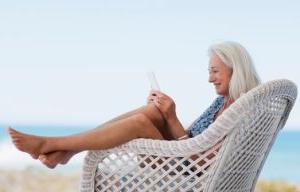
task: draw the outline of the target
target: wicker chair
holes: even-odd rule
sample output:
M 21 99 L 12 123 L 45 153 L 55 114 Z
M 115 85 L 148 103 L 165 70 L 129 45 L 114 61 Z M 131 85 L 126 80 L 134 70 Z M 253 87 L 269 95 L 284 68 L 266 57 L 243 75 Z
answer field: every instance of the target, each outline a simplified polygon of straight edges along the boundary
M 115 148 L 98 151 L 89 151 L 84 160 L 83 171 L 81 181 L 81 192 L 116 191 L 188 191 L 231 192 L 254 191 L 257 180 L 263 165 L 274 141 L 279 131 L 285 124 L 297 96 L 297 87 L 290 80 L 274 80 L 258 86 L 242 96 L 236 101 L 207 129 L 201 134 L 193 138 L 179 141 L 166 141 L 146 139 L 137 139 Z

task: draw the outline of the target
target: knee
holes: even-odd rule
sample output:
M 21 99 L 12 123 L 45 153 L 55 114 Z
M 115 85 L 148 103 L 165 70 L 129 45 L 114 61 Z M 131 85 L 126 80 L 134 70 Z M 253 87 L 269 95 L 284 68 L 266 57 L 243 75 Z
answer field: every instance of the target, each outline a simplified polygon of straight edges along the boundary
M 135 127 L 135 130 L 133 130 L 137 135 L 138 138 L 158 138 L 158 136 L 156 136 L 158 131 L 154 124 L 151 121 L 146 115 L 142 114 L 137 114 L 133 116 L 134 120 L 134 121 L 136 124 L 137 125 L 132 127 Z
M 150 119 L 145 115 L 141 113 L 142 114 L 136 114 L 133 116 L 135 123 L 139 126 L 143 126 L 147 125 L 151 123 Z
M 144 115 L 148 117 L 152 122 L 155 126 L 160 127 L 166 126 L 165 125 L 165 120 L 163 116 L 157 107 L 152 103 L 151 103 L 146 106 L 147 109 L 145 114 Z

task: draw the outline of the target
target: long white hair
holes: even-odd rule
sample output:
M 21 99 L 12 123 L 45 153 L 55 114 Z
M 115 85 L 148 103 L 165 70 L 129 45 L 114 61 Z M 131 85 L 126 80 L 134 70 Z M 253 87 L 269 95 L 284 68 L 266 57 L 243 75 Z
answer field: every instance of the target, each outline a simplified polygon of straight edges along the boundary
M 227 41 L 213 45 L 209 49 L 209 55 L 216 54 L 228 67 L 232 69 L 232 74 L 231 79 L 229 85 L 229 95 L 232 99 L 236 100 L 238 98 L 243 94 L 260 84 L 260 79 L 256 71 L 251 58 L 248 52 L 243 46 L 236 42 Z

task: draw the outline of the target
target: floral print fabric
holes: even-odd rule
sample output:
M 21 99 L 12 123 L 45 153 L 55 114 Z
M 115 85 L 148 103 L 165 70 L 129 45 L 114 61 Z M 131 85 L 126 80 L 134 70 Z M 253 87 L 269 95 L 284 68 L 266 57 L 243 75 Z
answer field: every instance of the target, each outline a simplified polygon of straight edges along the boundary
M 224 103 L 224 98 L 225 97 L 221 96 L 217 98 L 216 98 L 209 108 L 198 118 L 196 119 L 188 129 L 188 133 L 190 137 L 193 137 L 197 135 L 202 133 L 211 123 L 213 123 L 216 113 L 220 110 Z

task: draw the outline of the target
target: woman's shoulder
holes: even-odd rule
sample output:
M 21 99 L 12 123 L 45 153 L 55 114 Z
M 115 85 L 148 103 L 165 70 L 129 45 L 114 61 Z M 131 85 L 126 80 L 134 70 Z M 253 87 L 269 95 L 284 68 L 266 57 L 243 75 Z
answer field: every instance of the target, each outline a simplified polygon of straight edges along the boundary
M 211 105 L 209 106 L 205 112 L 204 111 L 205 116 L 208 115 L 213 115 L 223 106 L 224 102 L 224 97 L 222 96 L 217 96 L 219 97 L 215 98 Z

